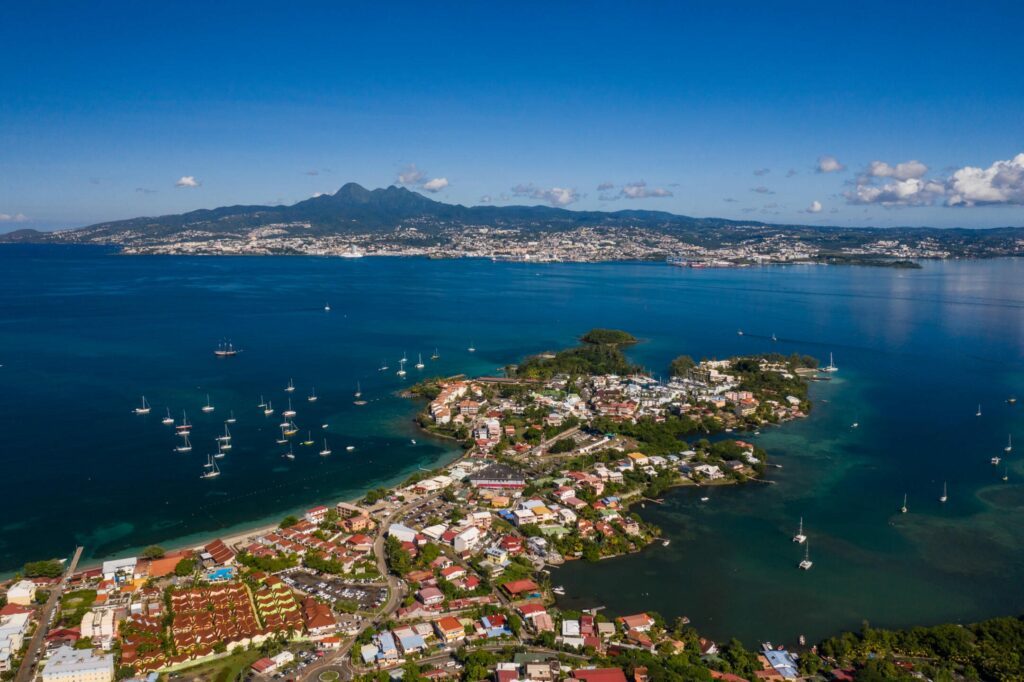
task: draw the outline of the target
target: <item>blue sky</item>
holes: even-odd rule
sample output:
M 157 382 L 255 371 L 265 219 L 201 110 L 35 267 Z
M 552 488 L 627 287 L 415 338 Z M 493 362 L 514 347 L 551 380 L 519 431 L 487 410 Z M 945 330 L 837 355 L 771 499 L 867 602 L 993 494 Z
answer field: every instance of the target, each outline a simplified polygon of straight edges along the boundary
M 4 3 L 0 9 L 0 91 L 0 231 L 28 227 L 47 229 L 231 204 L 290 203 L 353 181 L 372 188 L 399 182 L 441 201 L 475 204 L 546 203 L 581 209 L 658 209 L 691 215 L 837 225 L 919 225 L 981 227 L 1024 224 L 1024 84 L 1019 31 L 1024 21 L 1021 3 L 757 2 L 649 3 L 200 3 L 41 2 Z

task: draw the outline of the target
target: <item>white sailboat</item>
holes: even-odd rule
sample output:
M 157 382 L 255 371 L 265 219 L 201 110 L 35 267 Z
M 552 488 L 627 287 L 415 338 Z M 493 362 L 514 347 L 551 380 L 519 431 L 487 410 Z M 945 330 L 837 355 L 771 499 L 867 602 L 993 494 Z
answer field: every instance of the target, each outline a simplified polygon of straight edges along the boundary
M 220 470 L 215 460 L 208 455 L 208 462 L 206 466 L 206 471 L 201 474 L 201 479 L 210 479 L 215 478 L 220 475 Z
M 294 460 L 295 456 L 291 445 L 289 447 L 289 452 L 285 453 L 284 458 L 286 458 L 290 460 Z
M 830 351 L 830 359 L 829 364 L 825 367 L 821 369 L 822 372 L 826 372 L 830 373 L 838 371 L 838 367 L 834 364 L 833 355 Z
M 803 560 L 798 563 L 798 568 L 802 570 L 810 570 L 813 566 L 813 562 L 809 558 L 809 542 L 805 544 L 805 556 Z
M 284 444 L 288 443 L 288 439 L 285 433 L 285 425 L 281 425 L 281 437 L 276 440 L 277 444 Z
M 174 420 L 170 412 L 169 408 L 167 408 L 167 412 L 166 416 L 162 420 L 162 424 L 167 425 L 174 425 Z
M 315 387 L 312 387 L 311 392 L 311 394 L 307 397 L 307 401 L 310 402 L 315 402 L 319 399 L 315 392 Z
M 352 402 L 358 406 L 362 406 L 367 404 L 366 400 L 362 399 L 362 395 L 361 386 L 357 380 L 357 389 L 353 396 L 357 399 Z
M 995 466 L 996 466 L 1002 461 L 1000 457 L 997 455 L 998 456 L 993 456 L 990 460 L 991 464 Z
M 292 406 L 291 398 L 289 396 L 288 401 L 288 409 L 282 412 L 282 416 L 288 419 L 295 417 L 297 413 Z
M 272 406 L 272 402 L 268 401 L 265 406 L 263 411 L 265 416 L 269 416 L 274 413 L 274 409 Z
M 213 460 L 214 459 L 219 459 L 225 457 L 226 454 L 227 453 L 219 448 L 218 449 L 217 453 L 212 455 Z M 210 455 L 207 456 L 210 457 Z
M 939 499 L 940 503 L 946 503 L 948 500 L 947 482 L 944 482 L 943 487 L 943 491 L 942 495 Z
M 267 403 L 264 399 L 263 395 L 261 393 L 260 398 L 260 400 L 257 407 L 260 409 L 263 409 L 267 407 Z
M 211 403 L 209 394 L 207 394 L 207 404 L 201 408 L 202 412 L 206 413 L 210 413 L 214 411 L 215 407 Z
M 1008 481 L 1008 464 L 1004 469 L 1004 474 L 1002 478 L 1004 482 Z
M 183 410 L 183 418 L 182 423 L 176 426 L 176 432 L 180 435 L 186 435 L 191 430 L 192 426 L 188 423 L 187 418 L 187 414 Z
M 233 410 L 232 410 L 228 419 L 224 420 L 226 424 L 232 424 L 236 423 L 236 418 L 234 417 Z
M 386 359 L 382 361 L 382 365 L 379 367 L 379 371 L 387 371 L 389 368 Z
M 354 445 L 349 445 L 347 446 L 346 447 L 346 451 L 351 452 L 355 450 L 356 449 Z
M 144 395 L 143 395 L 141 399 L 141 406 L 134 409 L 134 413 L 138 415 L 145 415 L 150 413 L 151 407 L 148 403 Z
M 982 416 L 981 404 L 979 403 L 977 408 L 976 415 L 974 416 L 978 417 Z
M 323 449 L 319 453 L 320 456 L 329 456 L 333 452 L 329 449 L 326 438 L 324 438 L 323 445 Z
M 903 499 L 903 503 L 900 509 L 900 513 L 904 514 L 908 512 L 908 501 L 907 494 L 905 494 Z
M 792 541 L 799 544 L 803 544 L 807 540 L 807 536 L 804 534 L 802 517 L 800 517 L 798 529 L 798 533 L 794 536 L 793 535 Z
M 418 361 L 415 366 L 416 369 L 420 370 L 424 368 L 425 366 L 422 360 L 422 353 L 418 354 Z
M 403 376 L 403 378 L 406 374 L 406 370 L 404 368 L 404 363 L 406 362 L 405 358 L 401 358 L 399 362 L 400 362 L 400 369 L 395 373 L 399 376 Z
M 776 342 L 778 340 L 775 333 L 773 332 L 771 336 L 771 340 L 772 342 Z
M 325 303 L 324 307 L 324 311 L 326 312 L 330 312 L 331 308 L 329 303 Z
M 288 385 L 285 389 L 285 391 L 290 393 L 295 391 L 295 387 L 292 379 L 290 377 Z
M 192 448 L 187 432 L 183 433 L 184 441 L 179 445 L 175 449 L 176 452 L 183 453 L 190 452 Z
M 435 361 L 439 359 L 440 357 L 439 353 L 437 348 L 435 347 L 434 353 L 431 355 L 430 359 Z
M 1008 436 L 1008 442 L 1006 447 L 1004 447 L 1004 451 L 1008 453 L 1012 451 L 1012 434 Z
M 477 350 L 476 349 L 473 341 L 472 340 L 467 350 L 468 352 L 473 353 Z

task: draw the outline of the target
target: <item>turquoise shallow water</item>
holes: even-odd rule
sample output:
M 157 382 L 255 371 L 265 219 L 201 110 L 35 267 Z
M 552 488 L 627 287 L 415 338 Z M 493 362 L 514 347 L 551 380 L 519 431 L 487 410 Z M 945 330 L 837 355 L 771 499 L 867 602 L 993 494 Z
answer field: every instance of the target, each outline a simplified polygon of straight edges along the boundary
M 863 620 L 889 625 L 968 619 L 1024 611 L 1024 471 L 1018 451 L 1008 456 L 1010 483 L 989 462 L 1016 428 L 1024 452 L 1024 404 L 1006 405 L 1008 394 L 1024 395 L 1024 263 L 1013 261 L 931 263 L 916 271 L 807 266 L 695 271 L 654 264 L 526 264 L 409 259 L 221 258 L 122 257 L 80 248 L 5 247 L 0 250 L 0 399 L 5 437 L 0 450 L 4 510 L 0 520 L 0 571 L 11 571 L 27 559 L 66 554 L 81 542 L 90 558 L 120 553 L 154 542 L 204 536 L 349 495 L 454 455 L 450 445 L 423 438 L 410 422 L 417 405 L 395 395 L 405 384 L 394 374 L 399 356 L 441 351 L 428 373 L 486 373 L 529 352 L 566 346 L 592 325 L 623 327 L 646 339 L 630 353 L 657 373 L 678 353 L 709 357 L 772 350 L 837 356 L 837 380 L 815 386 L 816 410 L 808 420 L 763 433 L 759 440 L 784 468 L 772 473 L 775 485 L 714 490 L 707 505 L 685 489 L 642 511 L 674 540 L 635 557 L 558 569 L 570 605 L 604 605 L 615 612 L 654 607 L 669 616 L 686 615 L 711 635 L 782 639 L 827 634 Z M 327 459 L 297 445 L 295 462 L 285 461 L 274 441 L 291 376 L 300 427 L 316 429 L 325 422 L 334 455 Z M 201 465 L 231 408 L 238 419 L 233 448 L 215 481 L 199 481 Z M 173 453 L 175 439 L 159 421 L 165 407 L 187 409 L 196 429 L 192 454 Z M 800 551 L 789 539 L 799 516 L 805 516 L 815 569 L 796 571 Z M 216 360 L 211 351 L 222 337 L 246 349 L 234 360 Z M 155 408 L 147 418 L 130 414 L 142 392 Z M 269 420 L 255 406 L 262 392 L 279 412 Z M 356 380 L 372 402 L 361 409 L 351 404 Z M 199 412 L 208 392 L 217 408 L 211 416 Z M 937 503 L 943 479 L 949 481 L 950 503 Z M 322 399 L 313 405 L 304 399 L 313 384 Z M 895 513 L 906 491 L 911 513 Z M 386 357 L 392 370 L 376 371 Z

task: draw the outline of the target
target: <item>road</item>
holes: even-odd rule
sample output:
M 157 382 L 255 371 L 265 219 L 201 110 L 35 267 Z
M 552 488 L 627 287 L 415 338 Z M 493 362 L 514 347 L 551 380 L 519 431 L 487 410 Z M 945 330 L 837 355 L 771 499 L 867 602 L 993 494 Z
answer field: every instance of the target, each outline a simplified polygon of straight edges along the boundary
M 36 667 L 39 661 L 43 643 L 50 624 L 60 600 L 68 579 L 76 570 L 84 548 L 78 546 L 60 582 L 54 586 L 46 603 L 40 613 L 37 627 L 27 647 L 25 656 L 13 682 L 29 682 L 33 678 Z

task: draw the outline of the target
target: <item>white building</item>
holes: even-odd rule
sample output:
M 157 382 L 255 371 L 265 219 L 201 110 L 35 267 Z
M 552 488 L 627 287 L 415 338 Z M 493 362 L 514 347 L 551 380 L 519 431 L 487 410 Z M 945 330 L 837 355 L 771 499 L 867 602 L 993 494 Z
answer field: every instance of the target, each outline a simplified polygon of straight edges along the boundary
M 111 682 L 114 678 L 114 654 L 99 654 L 93 650 L 77 650 L 67 646 L 63 646 L 47 661 L 41 675 L 43 682 Z
M 34 583 L 28 580 L 21 580 L 10 587 L 7 593 L 7 599 L 8 603 L 26 606 L 33 604 L 36 593 L 36 587 Z
M 119 582 L 134 579 L 137 560 L 136 556 L 128 558 L 106 561 L 102 565 L 102 572 L 105 580 L 113 580 Z
M 114 610 L 110 609 L 99 610 L 90 610 L 83 617 L 81 624 L 81 636 L 90 638 L 95 645 L 108 650 L 112 645 L 117 631 Z
M 12 658 L 22 647 L 29 627 L 30 617 L 29 613 L 16 613 L 0 617 L 0 672 L 6 672 L 12 669 Z
M 462 552 L 473 549 L 480 540 L 480 532 L 477 527 L 472 526 L 458 533 L 453 541 L 453 547 L 458 552 Z

